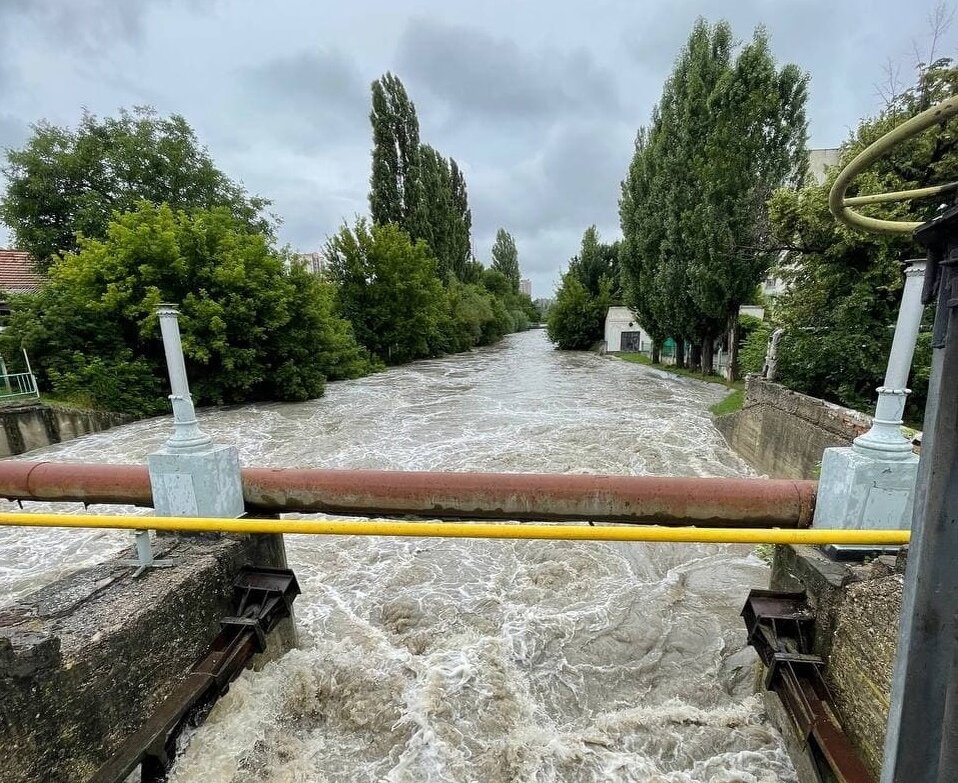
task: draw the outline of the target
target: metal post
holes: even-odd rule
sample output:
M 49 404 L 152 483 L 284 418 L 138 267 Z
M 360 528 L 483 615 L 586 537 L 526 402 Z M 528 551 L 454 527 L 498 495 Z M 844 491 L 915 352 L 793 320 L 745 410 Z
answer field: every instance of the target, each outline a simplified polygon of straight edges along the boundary
M 851 447 L 831 447 L 824 450 L 813 527 L 907 528 L 912 520 L 919 459 L 913 452 L 911 441 L 902 434 L 903 414 L 908 393 L 907 382 L 923 313 L 922 288 L 926 261 L 912 261 L 905 275 L 905 283 L 892 346 L 887 363 L 884 384 L 878 388 L 878 402 L 871 429 L 856 439 Z M 835 546 L 825 550 L 829 557 L 840 559 L 862 559 L 875 550 Z
M 958 487 L 958 207 L 919 227 L 914 236 L 929 248 L 930 268 L 923 301 L 930 303 L 937 293 L 937 309 L 933 340 L 932 368 L 913 522 L 913 540 L 909 555 L 881 783 L 944 783 L 955 780 L 955 770 L 941 765 L 954 755 L 952 726 L 945 732 L 946 719 L 955 713 L 954 703 L 949 707 L 949 691 L 954 699 L 955 685 L 956 611 L 958 604 Z
M 26 349 L 22 348 L 22 350 L 25 361 L 28 383 L 30 387 L 29 391 L 39 396 L 36 380 L 31 367 Z
M 0 374 L 2 374 L 3 380 L 4 390 L 7 395 L 13 394 L 11 389 L 9 375 L 5 361 L 1 355 L 0 357 Z
M 174 416 L 174 432 L 166 444 L 168 449 L 187 452 L 198 451 L 211 445 L 211 438 L 201 431 L 196 419 L 195 410 L 189 388 L 182 348 L 178 319 L 179 312 L 172 304 L 161 304 L 157 310 L 163 341 L 171 387 L 170 398 Z
M 162 304 L 157 308 L 171 388 L 170 398 L 174 416 L 174 431 L 165 446 L 171 451 L 178 453 L 191 453 L 203 450 L 211 445 L 211 438 L 199 429 L 189 388 L 178 322 L 179 311 L 172 304 Z M 169 567 L 174 564 L 173 560 L 155 560 L 153 556 L 149 531 L 143 530 L 135 533 L 137 560 L 125 562 L 138 567 L 133 576 L 138 576 L 150 568 Z
M 785 330 L 780 327 L 774 330 L 770 337 L 768 345 L 762 373 L 763 377 L 770 382 L 774 382 L 777 372 L 777 355 L 778 345 Z
M 907 384 L 923 313 L 921 297 L 926 265 L 925 260 L 912 260 L 905 272 L 905 284 L 883 385 L 877 388 L 878 400 L 872 426 L 868 431 L 854 440 L 853 448 L 860 453 L 884 460 L 909 458 L 912 453 L 912 443 L 901 432 L 906 399 L 910 391 Z

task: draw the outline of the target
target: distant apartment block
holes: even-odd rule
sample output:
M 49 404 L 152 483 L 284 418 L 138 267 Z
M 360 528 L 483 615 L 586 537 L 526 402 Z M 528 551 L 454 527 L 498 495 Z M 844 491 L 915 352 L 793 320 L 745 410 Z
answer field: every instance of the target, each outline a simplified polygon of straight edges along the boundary
M 297 253 L 296 257 L 304 262 L 307 271 L 315 275 L 319 275 L 323 273 L 326 265 L 326 256 L 321 252 L 309 252 L 307 253 Z
M 520 282 L 520 291 L 531 298 L 532 292 L 532 284 L 530 279 L 522 279 Z

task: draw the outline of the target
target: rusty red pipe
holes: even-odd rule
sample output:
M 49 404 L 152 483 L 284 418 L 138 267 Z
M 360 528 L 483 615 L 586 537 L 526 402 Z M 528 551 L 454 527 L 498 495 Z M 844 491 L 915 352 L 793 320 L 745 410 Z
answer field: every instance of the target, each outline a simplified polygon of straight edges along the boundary
M 681 525 L 756 527 L 809 527 L 814 510 L 816 482 L 784 480 L 547 474 L 525 474 L 245 468 L 242 472 L 246 509 L 261 513 L 325 513 L 364 516 L 406 515 L 436 518 L 493 519 L 553 521 L 576 520 Z M 0 497 L 23 500 L 124 504 L 150 507 L 152 496 L 147 466 L 0 461 Z

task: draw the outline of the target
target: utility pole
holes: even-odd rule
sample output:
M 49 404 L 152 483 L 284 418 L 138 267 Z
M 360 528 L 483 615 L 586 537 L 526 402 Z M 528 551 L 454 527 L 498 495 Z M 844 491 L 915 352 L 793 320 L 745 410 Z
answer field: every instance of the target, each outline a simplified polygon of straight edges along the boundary
M 958 612 L 958 517 L 958 206 L 917 228 L 914 237 L 928 248 L 928 269 L 922 299 L 927 304 L 937 301 L 931 373 L 912 527 L 914 543 L 908 557 L 899 639 L 881 783 L 954 783 L 958 774 L 958 628 L 955 617 Z

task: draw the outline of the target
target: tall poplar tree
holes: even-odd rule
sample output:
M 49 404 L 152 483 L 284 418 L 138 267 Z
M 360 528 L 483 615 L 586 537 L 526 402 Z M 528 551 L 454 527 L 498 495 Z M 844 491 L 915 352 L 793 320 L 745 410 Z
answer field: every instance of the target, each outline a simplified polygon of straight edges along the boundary
M 503 274 L 510 282 L 514 291 L 518 292 L 520 283 L 520 271 L 517 250 L 514 239 L 510 233 L 503 228 L 498 228 L 496 239 L 492 249 L 493 269 Z
M 681 362 L 686 339 L 692 341 L 692 362 L 711 372 L 715 340 L 731 327 L 733 348 L 737 313 L 774 259 L 769 249 L 766 201 L 777 187 L 801 181 L 805 164 L 807 76 L 792 64 L 778 70 L 762 28 L 756 30 L 752 41 L 736 53 L 732 30 L 724 20 L 713 26 L 699 19 L 678 59 L 647 131 L 641 131 L 619 205 L 623 233 L 622 272 L 627 298 L 655 339 L 672 336 L 677 344 L 677 360 Z
M 405 230 L 413 239 L 428 238 L 429 226 L 423 191 L 419 126 L 415 108 L 399 78 L 389 72 L 371 84 L 372 108 L 370 117 L 373 133 L 372 168 L 369 199 L 372 219 L 375 225 L 395 223 Z
M 659 209 L 663 206 L 661 200 L 653 199 L 652 194 L 657 186 L 658 159 L 653 148 L 660 130 L 659 108 L 653 111 L 651 129 L 640 128 L 636 137 L 635 151 L 627 177 L 623 183 L 619 207 L 623 239 L 620 246 L 620 273 L 624 301 L 637 315 L 643 327 L 652 338 L 652 360 L 658 363 L 663 341 L 674 333 L 665 304 L 665 296 L 658 283 L 657 274 L 659 268 L 660 250 L 664 235 L 664 223 Z
M 466 185 L 462 170 L 454 159 L 450 158 L 450 165 L 453 191 L 452 196 L 454 214 L 456 219 L 454 225 L 453 254 L 454 271 L 460 280 L 465 280 L 468 275 L 467 265 L 471 257 L 471 234 L 472 220 L 471 211 L 468 204 L 468 197 Z

